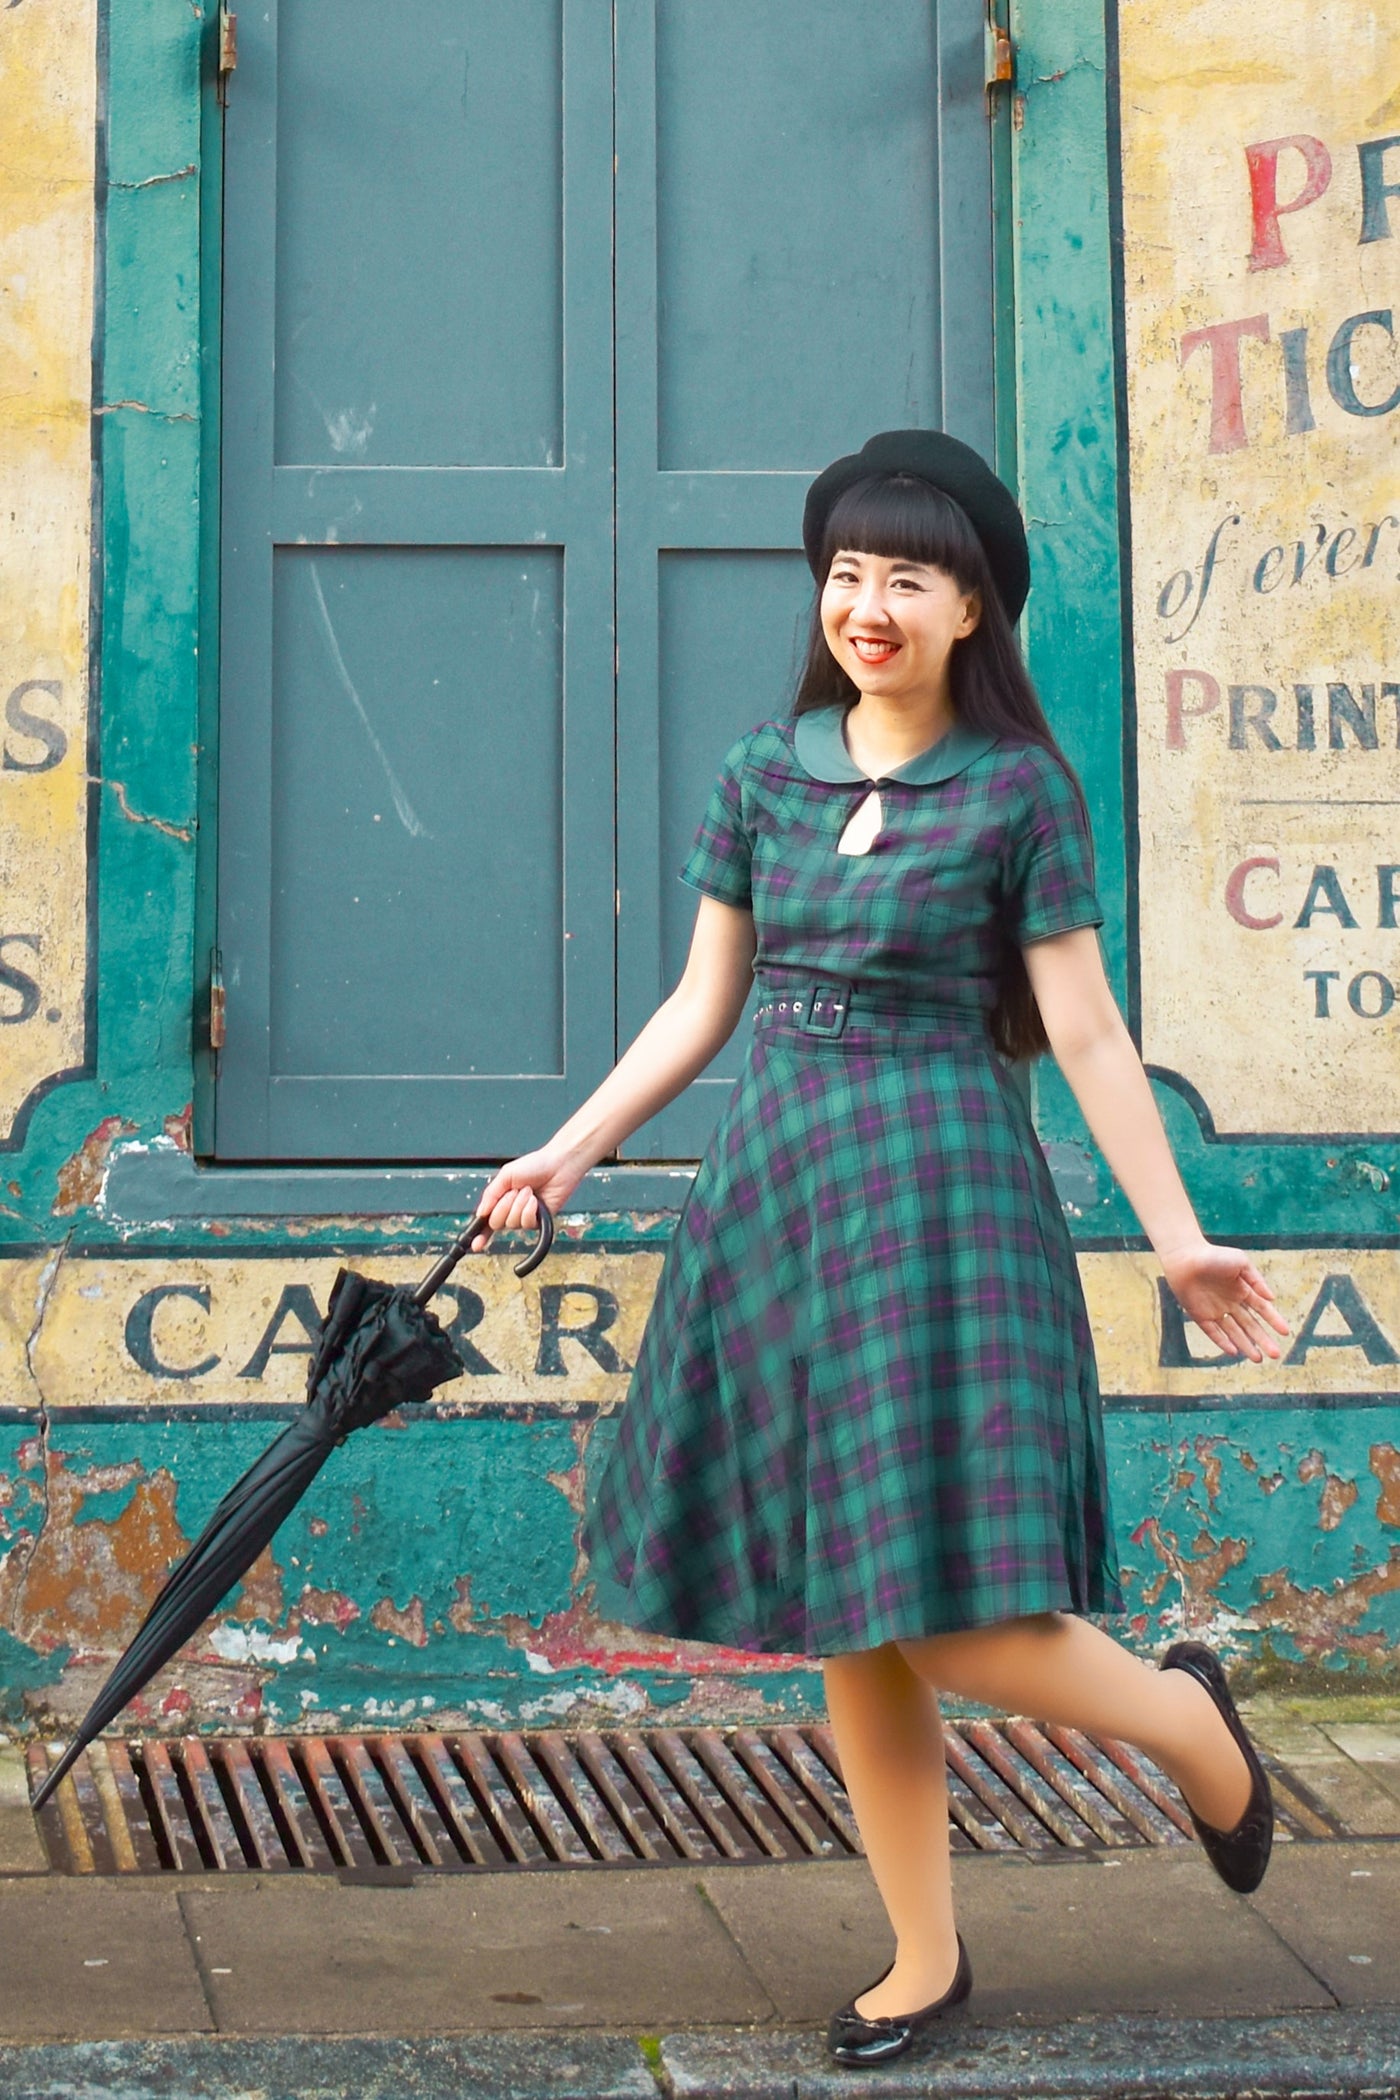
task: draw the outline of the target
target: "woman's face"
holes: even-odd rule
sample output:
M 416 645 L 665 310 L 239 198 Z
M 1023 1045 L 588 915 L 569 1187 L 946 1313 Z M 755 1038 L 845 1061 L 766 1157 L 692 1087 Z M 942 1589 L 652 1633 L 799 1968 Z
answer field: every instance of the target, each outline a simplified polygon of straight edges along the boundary
M 841 549 L 832 562 L 821 596 L 820 613 L 827 645 L 860 692 L 891 699 L 933 698 L 946 694 L 948 664 L 955 643 L 974 631 L 982 612 L 978 592 L 965 592 L 950 574 L 931 565 Z

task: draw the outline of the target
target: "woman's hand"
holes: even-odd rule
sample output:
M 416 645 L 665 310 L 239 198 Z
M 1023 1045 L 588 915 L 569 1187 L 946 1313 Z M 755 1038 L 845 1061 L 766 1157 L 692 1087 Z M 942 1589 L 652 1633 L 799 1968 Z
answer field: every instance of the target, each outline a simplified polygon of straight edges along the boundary
M 535 1151 L 522 1155 L 501 1167 L 486 1186 L 476 1204 L 476 1215 L 489 1214 L 492 1233 L 519 1227 L 530 1229 L 538 1224 L 537 1192 L 555 1216 L 586 1172 L 588 1163 L 554 1142 Z M 486 1234 L 478 1233 L 471 1242 L 472 1252 L 486 1246 Z
M 1215 1245 L 1202 1238 L 1160 1254 L 1167 1281 L 1188 1317 L 1226 1354 L 1246 1354 L 1255 1363 L 1282 1354 L 1273 1334 L 1288 1334 L 1288 1324 L 1276 1308 L 1271 1289 L 1243 1249 Z

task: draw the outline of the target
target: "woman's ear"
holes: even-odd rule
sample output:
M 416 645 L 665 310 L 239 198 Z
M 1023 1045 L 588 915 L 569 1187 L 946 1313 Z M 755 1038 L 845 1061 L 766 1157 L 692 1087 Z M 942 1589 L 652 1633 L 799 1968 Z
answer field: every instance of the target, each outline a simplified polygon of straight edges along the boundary
M 965 597 L 963 614 L 957 633 L 957 639 L 963 639 L 970 635 L 980 623 L 982 612 L 982 599 L 980 591 L 976 587 Z

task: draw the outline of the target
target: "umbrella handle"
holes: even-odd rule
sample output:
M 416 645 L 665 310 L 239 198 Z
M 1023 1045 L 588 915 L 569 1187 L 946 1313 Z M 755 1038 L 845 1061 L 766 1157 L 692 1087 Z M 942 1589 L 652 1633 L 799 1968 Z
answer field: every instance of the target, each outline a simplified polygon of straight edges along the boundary
M 459 1263 L 471 1250 L 471 1242 L 479 1233 L 492 1231 L 484 1216 L 476 1216 L 413 1293 L 416 1304 L 425 1307 L 451 1275 Z M 515 1267 L 515 1275 L 522 1278 L 538 1267 L 550 1250 L 554 1234 L 554 1218 L 542 1199 L 536 1194 L 538 1217 L 538 1237 L 535 1245 Z

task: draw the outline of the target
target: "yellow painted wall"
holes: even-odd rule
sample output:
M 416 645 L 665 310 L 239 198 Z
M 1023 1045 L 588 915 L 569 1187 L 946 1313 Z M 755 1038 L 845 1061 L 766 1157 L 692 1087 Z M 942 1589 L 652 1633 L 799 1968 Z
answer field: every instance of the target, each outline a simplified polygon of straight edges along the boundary
M 95 0 L 65 0 L 63 5 L 12 6 L 0 14 L 0 1141 L 28 1093 L 44 1079 L 84 1062 L 87 955 L 87 724 L 91 518 L 93 290 L 95 238 Z
M 0 1393 L 59 1411 L 72 1406 L 293 1402 L 304 1398 L 309 1354 L 338 1269 L 337 1258 L 315 1253 L 212 1256 L 203 1253 L 125 1258 L 103 1255 L 34 1256 L 0 1263 Z M 506 1258 L 473 1258 L 432 1308 L 472 1355 L 473 1371 L 439 1391 L 438 1404 L 478 1407 L 529 1402 L 609 1408 L 626 1394 L 626 1371 L 635 1359 L 661 1260 L 660 1253 L 587 1253 L 558 1243 L 542 1273 L 520 1282 Z M 430 1264 L 424 1256 L 386 1256 L 366 1250 L 354 1265 L 389 1282 L 416 1283 Z
M 1217 0 L 1125 0 L 1120 16 L 1124 260 L 1137 743 L 1143 1055 L 1182 1077 L 1203 1097 L 1219 1133 L 1394 1133 L 1400 1126 L 1400 494 L 1400 13 L 1392 7 L 1319 8 L 1309 0 L 1276 0 L 1264 17 Z

